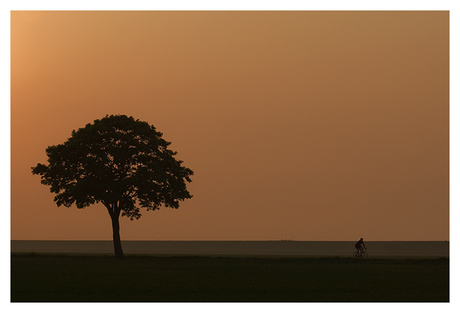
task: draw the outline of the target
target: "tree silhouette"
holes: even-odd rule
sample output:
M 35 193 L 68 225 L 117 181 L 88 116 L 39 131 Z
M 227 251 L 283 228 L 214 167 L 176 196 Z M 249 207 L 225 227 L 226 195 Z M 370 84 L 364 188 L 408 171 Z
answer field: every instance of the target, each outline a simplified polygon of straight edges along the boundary
M 161 206 L 179 208 L 179 202 L 192 197 L 186 187 L 186 182 L 191 182 L 192 170 L 181 165 L 182 161 L 174 159 L 177 152 L 168 149 L 170 143 L 162 138 L 162 134 L 149 124 L 124 115 L 110 115 L 72 132 L 71 137 L 63 144 L 47 147 L 48 165 L 40 164 L 32 168 L 32 173 L 41 176 L 41 183 L 50 186 L 50 191 L 57 194 L 54 198 L 56 205 L 69 207 L 75 203 L 78 208 L 84 208 L 92 204 L 101 202 L 107 208 L 112 222 L 114 250 L 116 258 L 124 258 L 120 239 L 119 226 L 120 213 L 132 220 L 141 218 L 140 207 L 149 210 L 158 210 Z

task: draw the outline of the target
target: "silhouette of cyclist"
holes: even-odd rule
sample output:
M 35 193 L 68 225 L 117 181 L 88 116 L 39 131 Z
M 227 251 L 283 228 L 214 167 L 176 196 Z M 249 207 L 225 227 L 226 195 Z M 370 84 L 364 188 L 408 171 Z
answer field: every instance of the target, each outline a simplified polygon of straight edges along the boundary
M 361 239 L 357 242 L 356 241 L 355 248 L 359 251 L 363 251 L 361 250 L 367 249 L 365 245 L 364 246 L 363 238 L 359 238 Z

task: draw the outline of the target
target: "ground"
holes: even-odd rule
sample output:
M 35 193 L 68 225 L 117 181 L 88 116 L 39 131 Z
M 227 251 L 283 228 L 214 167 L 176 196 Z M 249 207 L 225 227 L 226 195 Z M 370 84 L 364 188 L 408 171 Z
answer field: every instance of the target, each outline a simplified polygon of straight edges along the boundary
M 216 257 L 182 256 L 141 256 L 129 255 L 122 261 L 107 255 L 17 254 L 11 256 L 11 302 L 52 302 L 56 301 L 85 302 L 130 302 L 134 301 L 151 302 L 274 302 L 327 302 L 331 301 L 346 302 L 380 302 L 384 301 L 397 302 L 449 302 L 449 258 L 413 259 L 390 258 L 380 259 L 363 259 L 331 257 L 325 258 L 277 257 Z

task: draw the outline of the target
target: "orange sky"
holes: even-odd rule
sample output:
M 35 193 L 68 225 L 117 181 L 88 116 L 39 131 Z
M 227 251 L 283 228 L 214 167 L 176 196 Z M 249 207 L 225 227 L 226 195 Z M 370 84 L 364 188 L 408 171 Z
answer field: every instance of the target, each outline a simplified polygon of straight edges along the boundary
M 102 204 L 80 210 L 56 206 L 48 187 L 40 184 L 40 178 L 31 174 L 31 167 L 46 160 L 45 147 L 65 142 L 73 130 L 108 114 L 126 114 L 155 125 L 186 165 L 195 171 L 189 188 L 194 197 L 182 203 L 178 210 L 166 208 L 153 212 L 145 212 L 139 221 L 121 218 L 121 240 L 354 240 L 362 236 L 367 240 L 449 240 L 449 15 L 448 11 L 426 12 L 46 12 L 16 12 L 11 18 L 11 238 L 48 240 L 111 240 L 111 220 Z

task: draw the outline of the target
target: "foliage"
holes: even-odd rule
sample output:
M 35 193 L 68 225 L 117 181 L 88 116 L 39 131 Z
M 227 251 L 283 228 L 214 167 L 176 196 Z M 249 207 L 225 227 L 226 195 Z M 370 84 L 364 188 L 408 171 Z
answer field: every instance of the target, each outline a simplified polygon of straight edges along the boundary
M 39 164 L 32 168 L 32 173 L 41 176 L 41 183 L 50 186 L 50 191 L 56 194 L 54 200 L 58 206 L 62 205 L 69 207 L 75 203 L 78 208 L 83 208 L 95 203 L 103 203 L 108 209 L 111 216 L 120 214 L 137 220 L 141 215 L 140 208 L 151 210 L 159 209 L 161 205 L 173 208 L 179 208 L 179 202 L 192 197 L 186 188 L 186 182 L 191 182 L 192 170 L 182 166 L 182 161 L 175 159 L 176 152 L 168 149 L 170 143 L 162 138 L 162 134 L 149 124 L 124 115 L 110 115 L 73 132 L 71 136 L 65 143 L 48 147 L 46 151 L 49 165 Z

